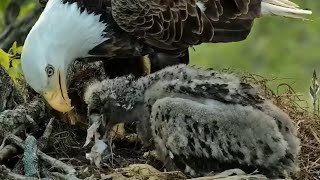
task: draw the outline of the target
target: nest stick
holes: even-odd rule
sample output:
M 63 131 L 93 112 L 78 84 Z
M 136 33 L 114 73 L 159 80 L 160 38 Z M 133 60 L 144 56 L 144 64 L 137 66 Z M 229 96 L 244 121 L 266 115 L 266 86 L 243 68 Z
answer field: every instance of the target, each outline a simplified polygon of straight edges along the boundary
M 39 149 L 42 150 L 46 148 L 48 143 L 49 136 L 51 135 L 53 129 L 53 125 L 52 125 L 55 118 L 51 118 L 47 125 L 45 130 L 43 134 L 40 139 L 39 145 Z
M 77 171 L 71 166 L 66 164 L 65 163 L 50 156 L 49 156 L 41 151 L 39 150 L 37 150 L 37 153 L 40 158 L 44 161 L 51 165 L 52 167 L 56 167 L 59 168 L 65 172 L 65 173 L 69 174 L 73 174 Z M 24 149 L 24 144 L 23 140 L 19 138 L 19 137 L 12 134 L 11 134 L 7 136 L 9 141 L 10 141 L 18 146 L 23 149 Z
M 13 145 L 8 145 L 6 146 L 2 149 L 0 151 L 0 164 L 4 162 L 9 159 L 16 154 L 17 154 L 17 148 Z

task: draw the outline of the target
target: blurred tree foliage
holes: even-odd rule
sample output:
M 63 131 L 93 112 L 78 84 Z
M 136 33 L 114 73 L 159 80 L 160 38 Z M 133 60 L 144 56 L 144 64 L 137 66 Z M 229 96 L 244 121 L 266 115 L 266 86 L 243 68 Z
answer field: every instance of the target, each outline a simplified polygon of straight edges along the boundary
M 259 74 L 269 78 L 278 77 L 279 80 L 270 85 L 274 87 L 278 84 L 284 82 L 291 84 L 295 90 L 304 94 L 308 94 L 314 68 L 319 73 L 320 63 L 320 1 L 314 0 L 291 0 L 306 8 L 310 9 L 314 12 L 309 21 L 304 21 L 279 17 L 266 17 L 260 18 L 255 21 L 253 29 L 247 40 L 241 42 L 222 44 L 206 44 L 195 47 L 195 52 L 190 48 L 191 56 L 191 60 L 193 64 L 209 67 L 239 69 L 242 71 Z
M 41 10 L 37 4 L 37 0 L 1 0 L 0 3 L 0 47 L 6 51 L 10 49 L 13 43 L 13 42 L 17 41 L 18 45 L 22 45 L 25 39 L 27 34 L 37 19 L 39 15 Z
M 15 1 L 20 4 L 20 8 L 21 9 L 17 10 L 18 15 L 18 19 L 20 19 L 24 17 L 27 13 L 33 10 L 36 6 L 36 1 L 34 0 L 18 0 L 20 1 Z M 1 0 L 0 5 L 0 32 L 2 31 L 4 24 L 4 13 L 7 9 L 10 2 L 15 0 Z
M 291 0 L 302 6 L 313 10 L 313 14 L 310 21 L 305 21 L 290 19 L 279 17 L 265 17 L 256 20 L 252 31 L 247 40 L 235 43 L 219 44 L 205 44 L 194 47 L 196 50 L 190 49 L 191 55 L 191 63 L 207 67 L 224 68 L 229 68 L 263 75 L 269 78 L 273 76 L 280 78 L 289 78 L 275 81 L 275 84 L 283 82 L 293 83 L 293 86 L 296 90 L 305 94 L 308 93 L 312 75 L 313 69 L 319 70 L 320 64 L 320 9 L 320 1 L 316 0 Z M 14 1 L 19 2 L 20 7 L 16 22 L 21 19 L 29 13 L 37 8 L 36 4 L 37 0 L 0 0 L 0 32 L 8 25 L 4 21 L 4 12 L 8 8 L 9 3 Z M 21 39 L 16 39 L 18 44 L 22 44 Z M 13 44 L 10 41 L 10 46 Z

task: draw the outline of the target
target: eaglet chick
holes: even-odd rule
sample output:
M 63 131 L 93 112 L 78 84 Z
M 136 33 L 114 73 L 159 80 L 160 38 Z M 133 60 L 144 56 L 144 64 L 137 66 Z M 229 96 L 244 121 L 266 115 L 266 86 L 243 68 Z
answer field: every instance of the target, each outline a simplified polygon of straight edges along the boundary
M 255 89 L 250 85 L 243 82 L 237 77 L 231 74 L 221 73 L 215 71 L 196 68 L 183 65 L 169 67 L 145 77 L 136 80 L 131 76 L 121 77 L 111 80 L 105 80 L 91 84 L 86 91 L 85 100 L 88 105 L 88 112 L 90 117 L 104 114 L 110 126 L 120 122 L 131 123 L 136 121 L 138 133 L 143 137 L 145 143 L 151 142 L 155 147 L 165 165 L 168 170 L 180 170 L 192 176 L 202 176 L 212 172 L 217 173 L 228 169 L 239 168 L 249 173 L 257 170 L 270 178 L 282 178 L 290 175 L 298 170 L 296 161 L 300 148 L 300 140 L 296 137 L 297 132 L 290 118 L 284 112 L 267 100 L 258 95 Z

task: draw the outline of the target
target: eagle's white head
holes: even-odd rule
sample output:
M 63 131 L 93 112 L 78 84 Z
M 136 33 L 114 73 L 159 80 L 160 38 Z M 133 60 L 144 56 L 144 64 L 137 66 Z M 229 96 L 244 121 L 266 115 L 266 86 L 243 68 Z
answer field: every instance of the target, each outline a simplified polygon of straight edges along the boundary
M 77 4 L 75 3 L 63 3 L 62 0 L 49 0 L 43 12 L 38 20 L 29 33 L 26 39 L 23 50 L 21 60 L 22 67 L 26 81 L 33 89 L 42 95 L 53 108 L 61 112 L 66 112 L 72 109 L 70 100 L 68 97 L 66 79 L 67 71 L 70 64 L 76 59 L 88 56 L 89 51 L 106 40 L 105 34 L 106 24 L 100 21 L 100 15 L 90 14 L 86 11 L 81 12 Z

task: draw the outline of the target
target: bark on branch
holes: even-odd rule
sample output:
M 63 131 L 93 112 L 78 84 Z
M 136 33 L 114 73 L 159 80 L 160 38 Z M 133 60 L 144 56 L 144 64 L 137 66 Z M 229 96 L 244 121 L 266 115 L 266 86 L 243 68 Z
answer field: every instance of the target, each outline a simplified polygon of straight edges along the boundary
M 15 89 L 14 84 L 10 77 L 8 75 L 6 71 L 6 70 L 3 69 L 1 65 L 0 66 L 0 94 L 1 92 L 0 101 L 0 112 L 4 112 L 3 111 L 8 109 L 12 109 L 19 104 L 23 103 L 23 98 L 21 94 Z
M 31 125 L 36 125 L 35 121 L 41 121 L 47 114 L 45 103 L 41 99 L 37 99 L 37 98 L 30 102 L 25 103 L 21 94 L 15 87 L 13 82 L 4 69 L 0 65 L 0 95 L 1 93 L 0 100 L 0 137 L 3 136 L 7 132 L 13 132 L 18 133 L 15 131 L 19 130 L 24 129 Z
M 35 100 L 32 102 L 27 104 L 23 104 L 16 107 L 15 109 L 11 110 L 7 110 L 3 111 L 0 115 L 0 128 L 2 133 L 7 132 L 12 132 L 19 127 L 22 126 L 26 127 L 32 125 L 36 125 L 35 121 L 33 120 L 40 120 L 45 117 L 46 113 L 45 108 L 45 103 L 40 100 Z

